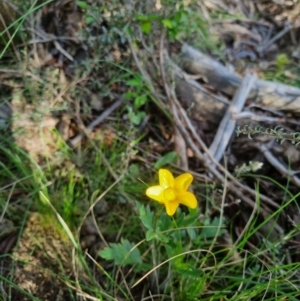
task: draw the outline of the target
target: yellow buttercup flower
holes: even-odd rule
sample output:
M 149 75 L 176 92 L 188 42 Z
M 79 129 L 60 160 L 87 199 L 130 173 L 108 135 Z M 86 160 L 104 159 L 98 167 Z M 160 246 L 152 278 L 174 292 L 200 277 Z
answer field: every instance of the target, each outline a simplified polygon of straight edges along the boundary
M 194 194 L 188 191 L 187 190 L 193 180 L 193 176 L 189 173 L 185 173 L 179 176 L 174 179 L 174 178 L 171 172 L 165 169 L 159 169 L 159 185 L 149 187 L 146 191 L 146 195 L 151 198 L 165 205 L 167 214 L 170 216 L 174 215 L 180 203 L 193 209 L 197 208 L 197 200 Z

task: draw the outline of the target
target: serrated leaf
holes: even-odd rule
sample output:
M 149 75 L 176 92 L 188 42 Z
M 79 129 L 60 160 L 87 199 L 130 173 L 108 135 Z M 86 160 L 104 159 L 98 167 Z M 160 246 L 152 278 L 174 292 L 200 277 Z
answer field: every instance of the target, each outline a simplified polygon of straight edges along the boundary
M 123 265 L 121 266 L 129 265 L 138 264 L 142 263 L 142 261 L 140 253 L 138 249 L 139 248 L 134 248 L 134 244 L 125 239 L 122 239 L 120 243 L 112 243 L 109 247 L 105 247 L 104 249 L 99 252 L 99 256 L 104 259 L 109 260 L 113 260 L 116 265 Z
M 148 34 L 150 33 L 152 27 L 150 21 L 146 21 L 141 24 L 141 29 L 143 33 Z
M 151 211 L 149 206 L 147 206 L 145 207 L 144 205 L 137 203 L 137 205 L 139 212 L 140 218 L 144 226 L 149 230 L 153 230 L 153 212 Z
M 161 231 L 165 231 L 169 229 L 170 229 L 170 228 L 172 224 L 172 219 L 170 219 L 170 218 L 166 213 L 162 213 L 159 217 L 157 221 L 157 228 Z
M 165 244 L 169 242 L 169 237 L 161 232 L 162 231 L 156 230 L 156 234 L 157 236 L 156 238 L 163 243 L 165 243 Z
M 220 222 L 220 218 L 219 217 L 215 217 L 212 221 L 210 219 L 206 219 L 204 223 L 204 226 L 207 226 L 203 228 L 201 234 L 200 233 L 200 238 L 207 238 L 205 239 L 214 238 L 218 233 L 218 236 L 220 236 L 225 233 L 225 230 L 223 229 L 222 228 L 224 225 L 224 219 L 221 223 L 221 228 L 220 230 L 218 230 Z
M 149 241 L 154 239 L 158 239 L 157 240 L 162 242 L 163 243 L 167 243 L 169 242 L 169 238 L 164 234 L 157 230 L 156 231 L 152 230 L 148 230 L 146 234 L 146 240 Z
M 176 256 L 178 257 L 176 257 L 172 259 L 172 264 L 175 269 L 179 268 L 184 261 L 184 256 L 177 256 L 183 253 L 183 247 L 180 241 L 175 242 L 173 239 L 173 244 L 171 244 L 171 243 L 166 246 L 165 245 L 166 249 L 169 259 L 170 258 L 174 256 Z
M 159 169 L 164 166 L 168 164 L 174 163 L 176 161 L 177 157 L 177 153 L 174 151 L 168 153 L 163 156 L 155 163 L 154 168 Z
M 156 234 L 154 230 L 148 230 L 146 233 L 146 240 L 149 241 L 150 241 L 156 238 Z

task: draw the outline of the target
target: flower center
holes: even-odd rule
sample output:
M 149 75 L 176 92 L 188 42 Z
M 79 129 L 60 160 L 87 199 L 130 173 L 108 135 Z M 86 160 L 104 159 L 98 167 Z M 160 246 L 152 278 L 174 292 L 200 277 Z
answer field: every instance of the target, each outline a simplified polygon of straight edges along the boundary
M 164 196 L 167 202 L 168 201 L 174 201 L 176 197 L 174 189 L 170 188 L 168 188 L 164 190 Z

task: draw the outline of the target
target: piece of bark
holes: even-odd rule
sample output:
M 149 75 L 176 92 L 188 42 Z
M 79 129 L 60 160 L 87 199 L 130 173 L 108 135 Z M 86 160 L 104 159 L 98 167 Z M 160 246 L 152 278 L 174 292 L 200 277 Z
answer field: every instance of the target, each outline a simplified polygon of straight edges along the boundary
M 177 76 L 175 77 L 176 87 L 176 92 L 180 99 L 182 104 L 186 109 L 190 116 L 196 119 L 205 119 L 208 117 L 211 122 L 218 124 L 225 112 L 228 105 L 225 104 L 217 99 L 212 93 L 206 92 L 203 89 L 197 88 L 197 85 L 201 86 L 197 81 L 191 80 L 186 81 Z
M 183 66 L 184 70 L 190 73 L 205 77 L 208 83 L 218 91 L 220 91 L 230 96 L 234 95 L 235 91 L 241 85 L 242 78 L 233 71 L 229 70 L 219 62 L 184 43 L 181 49 L 183 56 Z M 268 106 L 278 110 L 297 112 L 300 112 L 300 89 L 283 84 L 262 80 L 257 80 L 254 85 L 248 97 L 252 98 L 254 102 L 263 106 Z
M 193 79 L 171 60 L 169 58 L 166 64 L 169 73 L 171 73 L 173 78 L 175 82 L 175 86 L 176 94 L 179 96 L 181 103 L 191 117 L 195 119 L 206 119 L 208 116 L 210 121 L 218 125 L 227 108 L 230 103 L 225 97 L 214 94 L 208 90 L 195 80 Z

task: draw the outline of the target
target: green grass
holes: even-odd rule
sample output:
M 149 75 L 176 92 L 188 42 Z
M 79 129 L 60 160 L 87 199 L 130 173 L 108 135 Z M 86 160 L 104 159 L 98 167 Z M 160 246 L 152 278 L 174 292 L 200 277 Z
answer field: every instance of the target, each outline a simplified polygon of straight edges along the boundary
M 234 214 L 226 214 L 228 203 L 220 183 L 208 184 L 195 178 L 193 188 L 202 207 L 191 211 L 181 206 L 174 218 L 167 216 L 162 207 L 144 196 L 147 187 L 157 182 L 157 166 L 168 159 L 166 166 L 176 174 L 181 174 L 176 167 L 176 157 L 168 156 L 171 152 L 151 154 L 154 147 L 161 147 L 165 140 L 164 133 L 172 134 L 170 109 L 166 109 L 165 101 L 153 94 L 147 82 L 127 57 L 121 62 L 110 62 L 110 46 L 117 44 L 129 34 L 137 47 L 144 43 L 152 47 L 159 40 L 162 28 L 166 28 L 168 40 L 194 41 L 195 46 L 218 53 L 223 44 L 210 35 L 208 22 L 199 12 L 196 3 L 186 8 L 181 2 L 176 6 L 173 1 L 167 1 L 157 15 L 141 6 L 127 15 L 116 9 L 116 15 L 111 17 L 111 28 L 89 43 L 92 56 L 77 69 L 76 79 L 80 78 L 80 84 L 66 87 L 60 83 L 59 69 L 47 66 L 43 71 L 30 66 L 32 74 L 39 75 L 40 81 L 23 75 L 21 88 L 0 99 L 0 103 L 17 98 L 20 103 L 30 103 L 33 108 L 30 117 L 36 124 L 46 116 L 59 115 L 61 111 L 76 121 L 79 106 L 80 116 L 87 125 L 96 115 L 88 102 L 90 96 L 105 99 L 109 105 L 115 97 L 111 90 L 116 88 L 125 92 L 126 100 L 122 108 L 111 116 L 98 128 L 93 138 L 84 138 L 80 147 L 73 149 L 63 139 L 57 130 L 53 130 L 53 142 L 40 132 L 40 138 L 48 141 L 53 147 L 52 157 L 33 157 L 13 140 L 9 131 L 1 131 L 0 156 L 0 217 L 13 221 L 19 232 L 15 251 L 10 255 L 0 255 L 0 267 L 7 258 L 12 260 L 4 275 L 0 275 L 1 287 L 0 300 L 13 300 L 15 290 L 30 300 L 42 300 L 15 283 L 14 274 L 20 263 L 14 260 L 24 243 L 22 237 L 34 212 L 40 217 L 39 227 L 32 229 L 33 239 L 28 250 L 31 259 L 40 256 L 49 260 L 34 267 L 42 273 L 46 267 L 55 279 L 60 279 L 65 299 L 78 300 L 80 295 L 90 300 L 149 300 L 166 300 L 186 301 L 241 300 L 298 300 L 300 295 L 299 264 L 296 260 L 297 248 L 291 241 L 297 240 L 299 225 L 292 222 L 288 210 L 299 213 L 297 201 L 299 195 L 289 182 L 281 183 L 269 177 L 250 174 L 241 176 L 241 180 L 251 180 L 257 187 L 256 202 L 258 209 L 253 212 L 242 204 L 238 204 Z M 259 178 L 274 184 L 284 197 L 280 208 L 265 216 L 260 213 L 261 206 Z M 0 55 L 0 59 L 6 53 L 15 35 L 20 33 L 26 18 L 51 1 L 39 4 L 35 1 L 29 9 L 5 31 L 16 28 Z M 99 25 L 103 21 L 100 17 L 102 11 L 109 11 L 110 6 L 92 6 L 81 0 L 86 21 Z M 277 64 L 276 78 L 287 83 L 298 85 L 298 80 L 291 82 L 282 69 L 287 67 L 285 62 Z M 139 132 L 143 119 L 147 114 L 152 118 L 149 122 L 155 134 L 162 135 L 160 140 L 151 132 Z M 18 67 L 29 68 L 27 57 L 20 52 L 21 62 L 11 61 Z M 61 253 L 52 253 L 47 250 L 47 242 L 57 244 Z M 225 19 L 232 16 L 216 10 L 210 17 Z M 152 53 L 144 56 L 141 62 L 143 68 L 147 68 Z M 88 247 L 81 246 L 83 239 L 96 237 Z M 151 69 L 158 91 L 161 83 L 155 78 L 159 72 Z M 56 96 L 64 90 L 63 102 L 56 104 Z M 278 233 L 277 224 L 287 224 L 284 233 Z M 34 264 L 23 259 L 22 263 L 28 267 Z M 143 34 L 143 43 L 139 40 L 137 32 Z M 164 128 L 158 127 L 162 119 Z M 266 74 L 270 80 L 274 74 Z M 115 9 L 118 3 L 112 2 Z
M 148 242 L 144 241 L 139 247 L 143 255 L 144 267 L 133 267 L 128 277 L 128 286 L 132 285 L 142 277 L 141 270 L 145 272 L 151 269 L 151 262 L 154 266 L 170 258 L 174 258 L 161 266 L 155 271 L 159 276 L 162 291 L 166 294 L 174 293 L 177 300 L 240 300 L 244 299 L 263 300 L 280 300 L 285 297 L 296 301 L 299 295 L 297 288 L 299 284 L 294 276 L 299 268 L 299 263 L 286 264 L 285 251 L 285 238 L 269 242 L 268 237 L 262 238 L 262 243 L 255 248 L 255 253 L 249 249 L 249 244 L 255 235 L 261 235 L 259 230 L 272 219 L 274 219 L 282 213 L 283 209 L 295 200 L 297 196 L 291 197 L 286 203 L 263 222 L 259 222 L 257 217 L 252 220 L 238 245 L 224 248 L 216 247 L 211 249 L 216 229 L 211 232 L 207 231 L 202 223 L 197 222 L 192 233 L 188 234 L 184 229 L 179 232 L 175 229 L 171 231 L 172 244 L 152 241 Z M 51 225 L 57 227 L 63 221 L 61 232 L 68 232 L 71 228 L 73 232 L 81 221 L 80 217 L 103 191 L 112 184 L 113 180 L 106 165 L 108 163 L 113 171 L 126 172 L 121 181 L 105 194 L 105 198 L 109 205 L 109 209 L 104 223 L 101 227 L 104 237 L 118 236 L 126 238 L 136 243 L 142 241 L 145 234 L 141 227 L 137 212 L 127 200 L 144 200 L 144 184 L 138 184 L 137 176 L 144 178 L 140 171 L 139 165 L 135 163 L 134 168 L 123 168 L 127 165 L 118 159 L 123 156 L 126 161 L 125 152 L 127 144 L 116 142 L 108 151 L 104 146 L 97 150 L 93 148 L 88 149 L 82 154 L 82 158 L 95 158 L 93 164 L 83 163 L 84 168 L 79 172 L 75 164 L 67 164 L 66 169 L 60 168 L 61 175 L 57 173 L 57 167 L 49 165 L 42 169 L 32 162 L 32 167 L 28 168 L 29 159 L 23 151 L 19 150 L 15 145 L 9 145 L 15 152 L 6 154 L 14 169 L 1 164 L 1 174 L 6 180 L 10 178 L 15 184 L 14 189 L 21 188 L 34 199 L 35 210 L 39 210 L 45 217 L 45 226 L 49 225 L 50 221 L 48 217 L 54 218 L 53 211 L 38 195 L 38 191 L 44 191 L 60 216 L 57 223 L 52 220 Z M 132 300 L 130 295 L 126 291 L 118 268 L 105 267 L 101 262 L 99 267 L 106 276 L 105 294 L 92 285 L 82 283 L 85 292 L 98 295 L 100 299 L 107 299 L 107 293 L 113 296 L 113 291 L 117 289 L 117 295 L 121 294 L 127 300 Z M 94 276 L 82 252 L 79 249 L 77 255 L 82 267 L 92 280 Z M 7 200 L 4 196 L 9 194 L 10 189 L 3 189 L 1 200 L 2 207 Z M 70 150 L 64 154 L 66 159 L 76 158 L 75 154 Z M 295 228 L 284 236 L 290 239 L 295 235 Z M 108 162 L 104 163 L 101 159 L 100 152 L 106 157 L 110 154 Z M 9 279 L 1 278 L 8 285 L 12 285 Z M 66 281 L 74 284 L 72 280 L 60 275 Z M 154 273 L 147 277 L 155 281 Z M 191 254 L 175 257 L 185 252 Z M 124 274 L 129 272 L 125 269 L 120 267 Z M 218 227 L 218 223 L 214 226 L 212 224 L 205 227 Z M 239 258 L 234 257 L 235 252 L 239 253 Z M 9 207 L 7 213 L 13 214 Z M 31 300 L 38 300 L 31 295 Z M 51 186 L 47 184 L 51 178 Z M 23 217 L 18 212 L 19 218 Z M 147 282 L 147 278 L 141 282 Z

